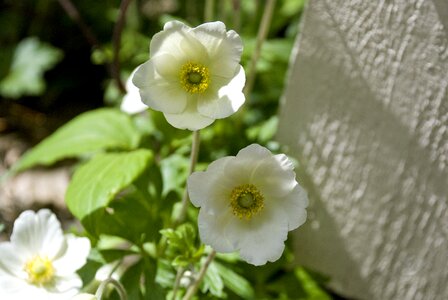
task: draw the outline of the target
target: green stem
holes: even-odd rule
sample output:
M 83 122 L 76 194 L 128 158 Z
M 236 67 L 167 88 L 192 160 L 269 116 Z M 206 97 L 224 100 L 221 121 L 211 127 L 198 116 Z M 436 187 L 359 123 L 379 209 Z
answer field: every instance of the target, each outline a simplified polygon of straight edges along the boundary
M 114 279 L 110 278 L 109 278 L 101 282 L 101 283 L 95 295 L 98 300 L 101 300 L 103 296 L 105 289 L 108 284 L 112 284 L 114 286 L 118 293 L 121 300 L 127 300 L 127 295 L 123 286 L 119 282 Z
M 205 4 L 204 13 L 204 18 L 205 22 L 209 22 L 213 20 L 214 6 L 215 1 L 213 0 L 206 0 Z
M 200 134 L 199 130 L 193 132 L 193 136 L 192 147 L 190 157 L 190 162 L 189 175 L 192 174 L 195 169 L 195 168 L 197 161 L 199 151 L 200 139 Z M 181 208 L 180 212 L 174 223 L 175 226 L 183 222 L 184 221 L 186 216 L 189 203 L 189 199 L 187 186 L 186 185 L 182 201 Z
M 205 262 L 202 266 L 198 275 L 198 276 L 193 284 L 188 289 L 185 295 L 182 300 L 188 300 L 192 298 L 196 293 L 203 279 L 210 264 L 213 260 L 216 254 L 216 250 L 212 250 L 208 256 Z
M 253 87 L 255 79 L 256 73 L 256 65 L 258 60 L 260 56 L 262 46 L 267 36 L 271 21 L 275 6 L 276 0 L 267 0 L 267 4 L 266 4 L 261 22 L 257 36 L 256 46 L 249 65 L 248 70 L 248 75 L 246 83 L 244 90 L 244 93 L 247 99 Z
M 177 272 L 175 280 L 175 284 L 173 290 L 173 295 L 172 299 L 174 300 L 176 299 L 176 295 L 180 285 L 180 282 L 185 271 L 185 268 L 181 267 L 180 267 Z

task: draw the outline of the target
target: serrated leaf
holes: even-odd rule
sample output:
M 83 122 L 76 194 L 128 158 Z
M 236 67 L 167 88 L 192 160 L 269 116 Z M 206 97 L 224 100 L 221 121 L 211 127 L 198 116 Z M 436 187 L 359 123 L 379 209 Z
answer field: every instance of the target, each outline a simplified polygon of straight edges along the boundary
M 23 158 L 14 166 L 13 170 L 17 172 L 38 165 L 50 165 L 61 159 L 77 157 L 107 149 L 135 149 L 139 143 L 140 137 L 129 116 L 116 109 L 104 108 L 84 113 L 76 117 L 40 143 L 25 154 Z
M 42 42 L 36 37 L 29 37 L 24 39 L 18 44 L 14 54 L 12 65 L 8 74 L 0 83 L 0 93 L 5 97 L 14 98 L 18 98 L 24 95 L 30 95 L 34 96 L 42 94 L 45 89 L 44 72 L 50 69 L 58 62 L 62 59 L 63 55 L 62 51 L 48 44 Z
M 232 270 L 221 264 L 215 261 L 214 263 L 223 281 L 225 286 L 239 296 L 244 299 L 254 299 L 254 291 L 250 283 L 243 277 Z
M 147 150 L 137 150 L 132 152 L 99 154 L 84 165 L 77 169 L 67 190 L 66 195 L 66 203 L 72 214 L 82 221 L 85 217 L 99 209 L 105 208 L 114 197 L 124 188 L 130 185 L 148 166 L 153 154 Z

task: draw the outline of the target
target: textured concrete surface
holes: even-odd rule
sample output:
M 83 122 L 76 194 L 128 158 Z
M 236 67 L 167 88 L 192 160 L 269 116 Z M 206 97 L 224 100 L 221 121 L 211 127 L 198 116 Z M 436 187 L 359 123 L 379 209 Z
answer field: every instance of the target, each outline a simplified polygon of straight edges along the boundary
M 331 276 L 331 287 L 342 294 L 360 299 L 448 299 L 448 45 L 448 5 L 446 0 L 384 0 L 380 1 L 328 0 L 310 0 L 302 25 L 301 33 L 292 62 L 288 85 L 282 100 L 278 138 L 301 163 L 300 177 L 310 193 L 311 203 L 308 223 L 295 232 L 295 241 L 299 262 Z

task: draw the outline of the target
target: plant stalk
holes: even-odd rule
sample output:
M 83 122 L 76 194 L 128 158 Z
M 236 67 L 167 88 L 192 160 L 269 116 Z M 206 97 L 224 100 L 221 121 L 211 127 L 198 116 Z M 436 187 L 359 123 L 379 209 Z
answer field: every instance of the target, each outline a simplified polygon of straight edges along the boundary
M 205 262 L 202 266 L 199 273 L 197 278 L 194 283 L 194 284 L 189 287 L 185 295 L 182 300 L 190 300 L 196 293 L 203 279 L 210 264 L 213 260 L 216 254 L 216 250 L 212 250 L 208 256 Z
M 193 138 L 190 159 L 189 175 L 193 173 L 194 172 L 198 157 L 199 152 L 200 140 L 200 131 L 198 130 L 193 132 Z M 181 209 L 179 214 L 174 223 L 175 227 L 181 223 L 185 220 L 189 203 L 188 189 L 186 185 L 182 200 Z
M 257 36 L 256 44 L 254 52 L 248 68 L 248 75 L 246 83 L 244 90 L 244 93 L 247 99 L 251 92 L 253 87 L 256 75 L 256 65 L 258 60 L 260 56 L 262 46 L 267 36 L 271 22 L 272 16 L 274 11 L 275 5 L 276 0 L 267 0 L 267 3 L 265 7 L 261 22 Z
M 101 300 L 103 296 L 106 286 L 109 284 L 113 285 L 113 286 L 117 291 L 121 300 L 127 300 L 127 295 L 125 290 L 121 283 L 114 279 L 110 278 L 109 278 L 101 282 L 101 283 L 95 295 L 98 300 Z

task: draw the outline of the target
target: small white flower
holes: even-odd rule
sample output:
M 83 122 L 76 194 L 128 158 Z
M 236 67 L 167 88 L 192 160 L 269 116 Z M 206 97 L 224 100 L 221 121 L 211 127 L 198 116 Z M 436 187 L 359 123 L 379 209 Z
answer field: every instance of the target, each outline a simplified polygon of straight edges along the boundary
M 90 243 L 88 239 L 63 234 L 60 224 L 54 214 L 49 209 L 43 209 L 36 213 L 32 211 L 25 211 L 16 219 L 10 241 L 0 243 L 0 299 L 17 300 L 29 299 L 38 300 L 60 300 L 69 299 L 78 293 L 82 285 L 82 281 L 75 272 L 85 264 L 90 250 Z
M 234 30 L 226 31 L 225 25 L 221 22 L 214 22 L 206 23 L 194 28 L 189 27 L 178 21 L 173 21 L 165 24 L 164 29 L 153 36 L 150 46 L 150 59 L 139 67 L 133 79 L 133 83 L 140 89 L 140 94 L 143 102 L 153 109 L 163 112 L 167 120 L 172 126 L 182 129 L 197 130 L 205 127 L 213 123 L 215 119 L 225 118 L 235 113 L 244 102 L 245 98 L 242 92 L 245 82 L 245 72 L 239 63 L 242 52 L 242 42 L 238 34 Z
M 232 156 L 222 158 L 211 163 L 206 171 L 193 173 L 188 179 L 188 190 L 191 201 L 196 207 L 200 207 L 198 222 L 200 236 L 202 241 L 219 252 L 228 252 L 239 251 L 241 257 L 249 263 L 256 265 L 262 265 L 269 261 L 276 261 L 282 255 L 288 231 L 295 229 L 305 222 L 307 214 L 305 209 L 309 203 L 306 193 L 296 181 L 292 163 L 284 154 L 274 155 L 267 149 L 257 144 L 253 144 L 239 151 L 236 157 Z
M 132 79 L 137 69 L 135 69 L 131 74 L 126 82 L 126 89 L 127 93 L 126 94 L 123 98 L 120 108 L 123 112 L 125 112 L 129 114 L 134 114 L 139 113 L 144 111 L 149 107 L 141 101 L 140 93 L 139 95 L 139 89 L 133 84 Z

